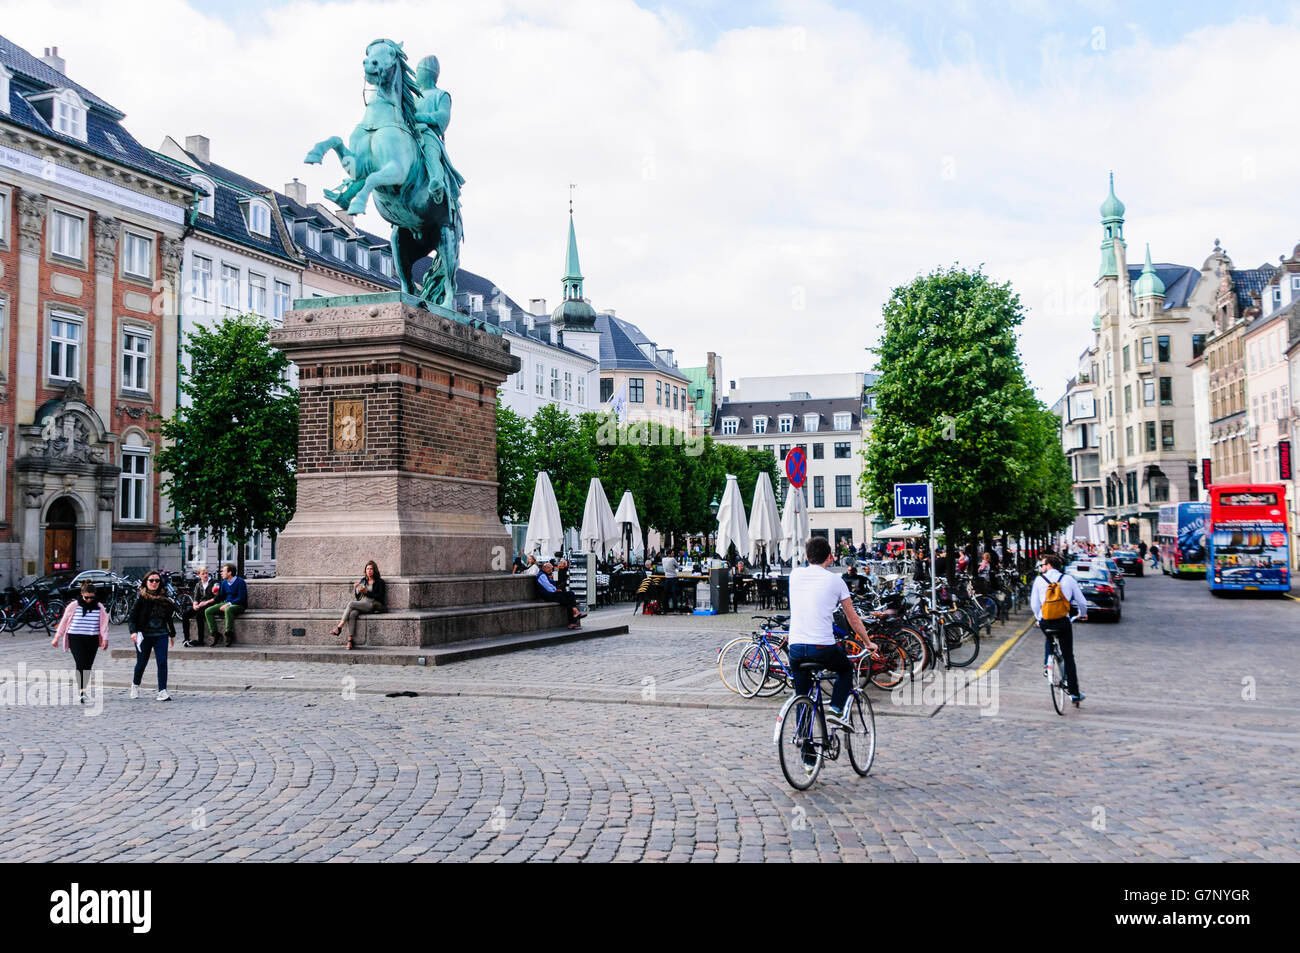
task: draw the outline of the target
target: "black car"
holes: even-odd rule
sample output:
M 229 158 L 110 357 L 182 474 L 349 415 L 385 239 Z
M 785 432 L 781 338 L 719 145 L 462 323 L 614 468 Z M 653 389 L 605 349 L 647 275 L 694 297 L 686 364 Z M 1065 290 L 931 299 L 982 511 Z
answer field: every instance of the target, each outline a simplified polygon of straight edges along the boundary
M 1122 613 L 1119 594 L 1109 571 L 1097 564 L 1082 565 L 1077 564 L 1070 569 L 1070 574 L 1078 581 L 1088 607 L 1088 617 L 1109 618 L 1116 622 L 1121 621 Z
M 1140 577 L 1144 576 L 1144 562 L 1139 552 L 1128 550 L 1120 550 L 1114 552 L 1111 557 L 1125 574 Z

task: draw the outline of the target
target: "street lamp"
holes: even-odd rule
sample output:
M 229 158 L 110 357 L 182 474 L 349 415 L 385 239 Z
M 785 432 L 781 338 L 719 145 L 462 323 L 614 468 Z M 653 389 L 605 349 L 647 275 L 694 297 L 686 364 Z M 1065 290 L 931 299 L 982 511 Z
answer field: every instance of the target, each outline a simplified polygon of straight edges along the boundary
M 716 518 L 720 507 L 720 503 L 716 493 L 709 505 L 713 520 L 713 525 L 716 525 Z M 713 548 L 712 543 L 713 537 L 712 528 L 706 536 L 706 543 L 708 550 L 706 554 L 706 558 L 713 553 Z

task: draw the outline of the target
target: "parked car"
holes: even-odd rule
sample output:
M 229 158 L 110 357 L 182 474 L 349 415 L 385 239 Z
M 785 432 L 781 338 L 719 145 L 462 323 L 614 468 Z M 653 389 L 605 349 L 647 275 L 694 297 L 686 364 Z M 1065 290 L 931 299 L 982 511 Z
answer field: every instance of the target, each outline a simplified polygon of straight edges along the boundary
M 1135 550 L 1120 550 L 1113 553 L 1113 560 L 1125 574 L 1141 577 L 1144 575 L 1144 562 L 1139 552 Z
M 1121 597 L 1116 586 L 1111 571 L 1095 563 L 1077 563 L 1072 565 L 1068 571 L 1078 581 L 1088 607 L 1088 617 L 1109 618 L 1118 623 L 1122 618 Z

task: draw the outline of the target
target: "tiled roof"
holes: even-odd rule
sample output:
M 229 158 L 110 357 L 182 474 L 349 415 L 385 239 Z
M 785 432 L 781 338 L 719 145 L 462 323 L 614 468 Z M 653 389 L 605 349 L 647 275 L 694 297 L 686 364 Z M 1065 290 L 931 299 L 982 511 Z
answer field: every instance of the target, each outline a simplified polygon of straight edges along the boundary
M 204 163 L 191 156 L 191 167 L 187 166 L 158 154 L 159 161 L 169 164 L 187 179 L 192 175 L 202 175 L 214 182 L 215 190 L 212 216 L 198 214 L 193 218 L 196 230 L 209 233 L 288 261 L 296 261 L 292 250 L 285 247 L 278 230 L 273 227 L 269 237 L 256 234 L 248 228 L 240 201 L 254 195 L 265 198 L 266 189 L 256 183 L 213 163 Z
M 341 260 L 326 252 L 327 243 L 322 240 L 322 250 L 318 253 L 306 244 L 305 235 L 295 228 L 296 223 L 312 223 L 327 233 L 331 232 L 340 233 L 340 226 L 319 210 L 308 206 L 303 206 L 282 193 L 273 192 L 298 251 L 308 261 L 393 289 L 400 289 L 400 282 L 396 276 L 390 278 L 377 268 L 357 265 L 349 253 L 346 260 Z M 389 249 L 389 240 L 354 227 L 352 231 L 372 249 Z
M 664 360 L 652 360 L 643 353 L 638 345 L 652 343 L 635 325 L 608 314 L 598 314 L 595 327 L 601 333 L 600 350 L 600 361 L 602 370 L 641 370 L 652 371 L 689 383 L 689 379 L 677 368 L 669 366 Z
M 852 435 L 860 427 L 861 396 L 821 399 L 741 402 L 740 403 L 724 402 L 716 414 L 713 424 L 713 436 L 722 436 L 722 419 L 729 417 L 739 418 L 740 424 L 737 436 L 753 436 L 752 421 L 755 416 L 769 417 L 766 433 L 758 436 L 790 438 L 804 433 Z M 851 413 L 851 428 L 846 431 L 834 431 L 833 426 L 835 413 Z M 784 414 L 793 415 L 795 430 L 781 435 L 778 431 L 778 418 Z M 811 413 L 819 413 L 819 425 L 817 431 L 805 431 L 803 417 Z
M 1190 296 L 1200 277 L 1200 270 L 1189 266 L 1166 263 L 1155 263 L 1152 268 L 1165 286 L 1165 296 L 1162 310 L 1186 307 Z M 1144 265 L 1129 265 L 1128 269 L 1131 288 L 1136 283 L 1143 270 Z
M 13 75 L 10 85 L 9 114 L 0 114 L 0 121 L 10 122 L 42 136 L 94 154 L 108 161 L 144 172 L 155 178 L 174 183 L 185 182 L 171 167 L 162 163 L 133 137 L 121 123 L 124 114 L 74 81 L 45 64 L 0 35 L 0 61 Z M 87 105 L 86 120 L 86 142 L 55 131 L 25 97 L 48 92 L 57 89 L 74 90 Z
M 1242 311 L 1254 304 L 1251 292 L 1255 292 L 1262 298 L 1264 289 L 1269 283 L 1277 270 L 1274 266 L 1266 263 L 1255 269 L 1230 269 L 1229 273 Z

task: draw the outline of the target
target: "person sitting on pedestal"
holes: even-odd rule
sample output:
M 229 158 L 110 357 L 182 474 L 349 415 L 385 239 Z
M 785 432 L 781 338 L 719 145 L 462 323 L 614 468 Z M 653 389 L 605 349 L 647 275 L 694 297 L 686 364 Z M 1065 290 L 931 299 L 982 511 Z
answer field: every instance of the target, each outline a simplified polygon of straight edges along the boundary
M 371 560 L 365 564 L 363 577 L 354 587 L 354 600 L 349 603 L 340 622 L 332 631 L 332 636 L 338 636 L 346 626 L 348 632 L 346 646 L 349 651 L 354 649 L 355 628 L 358 615 L 383 612 L 386 606 L 386 585 L 375 562 Z
M 565 607 L 571 617 L 569 629 L 580 629 L 580 619 L 584 618 L 586 614 L 581 612 L 576 598 L 571 592 L 561 591 L 557 589 L 551 575 L 554 570 L 553 564 L 548 561 L 541 568 L 536 577 L 537 586 L 540 597 L 548 601 L 555 602 Z

